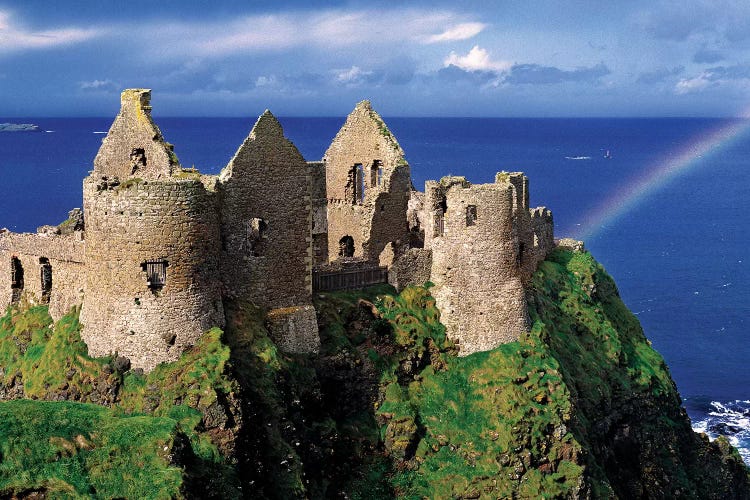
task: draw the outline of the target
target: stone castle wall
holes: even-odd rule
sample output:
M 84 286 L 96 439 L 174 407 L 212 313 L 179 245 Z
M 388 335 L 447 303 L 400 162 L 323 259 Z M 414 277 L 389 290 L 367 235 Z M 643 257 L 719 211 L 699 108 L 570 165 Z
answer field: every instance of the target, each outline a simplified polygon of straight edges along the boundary
M 84 211 L 86 215 L 86 234 L 85 257 L 86 267 L 85 296 L 81 313 L 83 336 L 92 355 L 97 356 L 116 352 L 131 359 L 134 366 L 150 370 L 158 363 L 177 359 L 182 351 L 194 344 L 201 334 L 212 327 L 224 325 L 218 262 L 220 240 L 218 210 L 215 193 L 210 193 L 198 179 L 169 179 L 150 181 L 133 178 L 122 184 L 112 186 L 93 175 L 84 181 Z M 163 287 L 150 286 L 145 263 L 153 260 L 166 262 L 166 277 Z
M 222 251 L 222 278 L 225 296 L 249 300 L 260 306 L 271 308 L 282 308 L 311 303 L 312 283 L 312 222 L 311 179 L 308 165 L 294 145 L 284 137 L 281 124 L 267 111 L 259 118 L 248 137 L 219 177 L 219 192 L 221 197 Z
M 410 285 L 421 286 L 431 280 L 432 258 L 432 253 L 431 249 L 413 248 L 405 251 L 390 267 L 388 274 L 388 282 L 399 292 Z
M 66 313 L 74 306 L 81 304 L 84 287 L 84 244 L 82 231 L 62 236 L 58 235 L 2 232 L 0 236 L 0 285 L 2 292 L 0 296 L 0 307 L 5 308 L 12 302 L 20 300 L 22 292 L 28 298 L 37 303 L 48 303 L 51 316 L 56 320 Z M 51 286 L 48 293 L 43 293 L 42 266 L 45 260 L 49 262 L 51 273 Z M 23 280 L 17 277 L 17 285 L 13 288 L 13 276 L 14 258 L 18 259 L 16 266 L 21 265 Z
M 345 236 L 354 239 L 354 252 L 352 256 L 376 262 L 387 245 L 392 244 L 400 251 L 408 242 L 408 226 L 406 215 L 411 185 L 409 168 L 401 148 L 380 117 L 371 107 L 369 102 L 363 101 L 356 106 L 324 155 L 326 167 L 326 193 L 328 200 L 328 258 L 332 261 L 342 256 L 340 243 Z
M 459 343 L 461 355 L 465 355 L 494 348 L 503 343 L 515 340 L 528 328 L 528 317 L 521 269 L 518 260 L 518 240 L 514 225 L 514 185 L 507 181 L 471 186 L 464 178 L 443 178 L 440 184 L 429 180 L 426 186 L 425 206 L 428 222 L 425 239 L 432 251 L 431 281 L 436 285 L 431 291 L 441 311 L 441 322 L 445 325 L 448 335 Z

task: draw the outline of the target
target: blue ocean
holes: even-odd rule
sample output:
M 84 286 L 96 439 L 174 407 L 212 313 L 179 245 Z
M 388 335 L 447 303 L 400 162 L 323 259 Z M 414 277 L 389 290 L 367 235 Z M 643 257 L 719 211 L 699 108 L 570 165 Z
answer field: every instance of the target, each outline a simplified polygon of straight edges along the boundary
M 750 179 L 750 123 L 716 119 L 568 119 L 384 118 L 406 152 L 416 189 L 423 189 L 425 180 L 461 174 L 474 183 L 491 182 L 496 171 L 524 171 L 530 178 L 531 206 L 544 205 L 553 211 L 557 236 L 585 237 L 586 246 L 616 280 L 623 299 L 640 320 L 649 338 L 668 363 L 695 428 L 713 435 L 726 434 L 750 464 L 750 337 L 748 317 L 750 312 L 750 217 L 746 206 Z M 37 226 L 62 222 L 71 208 L 81 206 L 81 180 L 87 173 L 112 118 L 7 118 L 0 122 L 37 123 L 44 132 L 0 133 L 0 174 L 3 186 L 0 201 L 0 226 L 16 231 L 34 231 Z M 183 166 L 194 166 L 204 173 L 218 173 L 236 151 L 254 123 L 254 118 L 156 118 L 167 140 L 173 143 Z M 309 161 L 319 159 L 343 122 L 342 118 L 280 118 L 286 133 Z M 667 165 L 669 175 L 653 176 Z M 715 133 L 730 128 L 732 133 Z

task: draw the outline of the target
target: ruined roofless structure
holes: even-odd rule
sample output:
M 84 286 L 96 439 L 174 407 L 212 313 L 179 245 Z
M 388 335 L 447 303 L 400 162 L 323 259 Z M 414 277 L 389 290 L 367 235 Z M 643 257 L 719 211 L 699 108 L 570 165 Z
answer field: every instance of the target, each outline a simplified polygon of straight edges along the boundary
M 83 183 L 83 215 L 77 208 L 61 226 L 42 226 L 36 234 L 0 233 L 0 284 L 4 285 L 0 306 L 26 300 L 47 304 L 54 320 L 80 304 L 82 335 L 94 357 L 116 352 L 131 359 L 132 366 L 150 370 L 161 362 L 173 361 L 209 327 L 224 327 L 224 305 L 227 300 L 246 301 L 266 309 L 267 324 L 277 345 L 288 352 L 316 353 L 320 344 L 312 296 L 314 292 L 387 280 L 398 288 L 430 281 L 449 336 L 459 343 L 461 355 L 488 349 L 517 338 L 528 326 L 524 287 L 537 265 L 554 245 L 551 213 L 543 208 L 529 209 L 527 178 L 519 173 L 498 173 L 494 183 L 474 185 L 462 178 L 450 177 L 428 182 L 424 194 L 413 190 L 405 154 L 383 121 L 366 100 L 356 105 L 320 162 L 306 162 L 270 112 L 263 113 L 220 175 L 204 175 L 182 166 L 151 117 L 150 90 L 129 88 L 122 93 L 120 109 L 94 161 L 93 170 Z

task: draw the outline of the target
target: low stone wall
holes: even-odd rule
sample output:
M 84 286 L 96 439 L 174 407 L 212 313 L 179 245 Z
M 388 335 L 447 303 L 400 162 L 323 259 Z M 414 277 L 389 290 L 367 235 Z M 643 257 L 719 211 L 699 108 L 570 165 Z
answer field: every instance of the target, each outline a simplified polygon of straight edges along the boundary
M 293 353 L 317 353 L 320 349 L 320 341 L 315 310 L 312 305 L 299 306 L 275 309 L 268 312 L 266 322 L 273 340 L 281 350 Z
M 432 251 L 428 249 L 413 248 L 408 250 L 397 259 L 389 269 L 388 276 L 388 282 L 396 288 L 399 292 L 410 285 L 414 285 L 418 286 L 423 285 L 430 280 L 430 276 L 432 263 Z
M 23 294 L 30 300 L 37 303 L 48 303 L 51 316 L 58 319 L 76 305 L 81 305 L 84 285 L 84 248 L 83 233 L 79 232 L 64 235 L 0 232 L 0 307 L 4 308 Z M 51 287 L 45 295 L 43 288 L 42 271 L 43 262 L 48 262 L 51 273 Z M 12 285 L 13 265 L 14 257 L 23 272 L 22 288 L 19 280 L 14 290 Z

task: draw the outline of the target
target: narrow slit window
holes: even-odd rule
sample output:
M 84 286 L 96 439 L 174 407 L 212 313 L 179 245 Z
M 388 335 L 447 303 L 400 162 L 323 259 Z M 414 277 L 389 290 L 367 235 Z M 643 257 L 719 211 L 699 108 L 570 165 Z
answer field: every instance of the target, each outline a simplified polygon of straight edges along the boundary
M 447 211 L 447 201 L 444 195 L 440 200 L 435 214 L 433 236 L 443 236 L 445 228 L 444 226 L 445 222 L 445 214 Z
M 44 305 L 49 303 L 52 287 L 52 267 L 49 261 L 46 257 L 41 257 L 39 260 L 40 266 L 41 292 L 41 301 Z
M 164 259 L 159 259 L 155 260 L 148 260 L 141 264 L 142 270 L 146 272 L 147 284 L 150 289 L 155 292 L 160 290 L 166 285 L 166 270 L 168 266 L 168 261 Z
M 262 253 L 263 247 L 263 241 L 266 237 L 266 232 L 268 228 L 268 224 L 263 218 L 251 218 L 247 225 L 248 241 L 250 252 L 253 256 L 258 256 Z
M 15 256 L 11 258 L 11 284 L 12 296 L 11 301 L 16 304 L 20 299 L 24 286 L 24 272 L 23 267 L 19 258 Z
M 466 209 L 466 225 L 469 226 L 475 225 L 477 220 L 477 205 L 468 205 Z
M 381 186 L 382 182 L 382 176 L 383 172 L 382 163 L 380 160 L 374 160 L 371 166 L 370 173 L 370 186 Z

